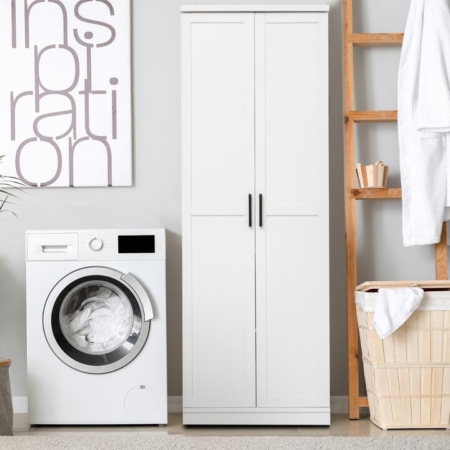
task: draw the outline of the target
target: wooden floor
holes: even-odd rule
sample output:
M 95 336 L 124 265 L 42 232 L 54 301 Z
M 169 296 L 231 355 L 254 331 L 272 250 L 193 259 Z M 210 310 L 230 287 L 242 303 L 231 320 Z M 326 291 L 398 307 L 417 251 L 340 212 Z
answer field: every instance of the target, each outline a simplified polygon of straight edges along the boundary
M 152 426 L 140 427 L 131 426 L 91 427 L 82 426 L 78 427 L 34 427 L 27 431 L 19 431 L 14 434 L 19 435 L 49 436 L 114 435 L 147 435 L 164 433 L 165 434 L 179 434 L 189 436 L 318 436 L 407 436 L 436 436 L 445 437 L 450 436 L 450 431 L 444 430 L 406 430 L 384 431 L 373 425 L 367 417 L 357 421 L 349 421 L 347 415 L 333 415 L 331 427 L 192 427 L 183 427 L 182 423 L 181 414 L 170 414 L 169 425 L 165 427 Z

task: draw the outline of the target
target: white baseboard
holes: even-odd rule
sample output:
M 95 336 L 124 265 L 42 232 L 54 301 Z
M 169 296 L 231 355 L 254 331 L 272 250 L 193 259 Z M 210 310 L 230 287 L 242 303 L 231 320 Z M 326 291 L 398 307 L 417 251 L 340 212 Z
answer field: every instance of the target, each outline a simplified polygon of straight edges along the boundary
M 331 413 L 334 414 L 348 414 L 348 396 L 331 396 L 330 401 L 330 405 Z
M 168 399 L 168 412 L 171 413 L 181 413 L 182 411 L 182 396 L 169 396 Z
M 12 397 L 13 405 L 13 409 L 15 414 L 24 414 L 28 413 L 28 397 L 24 396 L 14 396 Z
M 13 397 L 14 421 L 14 431 L 22 431 L 28 429 L 28 397 Z M 348 414 L 348 396 L 331 396 L 331 414 Z M 168 413 L 182 413 L 182 396 L 168 396 Z

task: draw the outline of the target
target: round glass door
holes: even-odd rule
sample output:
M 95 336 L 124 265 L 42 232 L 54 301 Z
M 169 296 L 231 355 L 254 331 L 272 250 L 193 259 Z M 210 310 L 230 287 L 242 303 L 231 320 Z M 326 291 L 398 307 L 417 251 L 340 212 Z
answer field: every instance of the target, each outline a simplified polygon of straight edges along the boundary
M 148 338 L 150 323 L 145 321 L 141 301 L 133 290 L 122 281 L 120 272 L 102 268 L 101 273 L 110 270 L 109 275 L 90 275 L 77 278 L 72 274 L 60 281 L 48 298 L 44 311 L 44 330 L 48 343 L 58 358 L 74 369 L 89 373 L 107 373 L 120 369 L 132 361 L 139 353 Z

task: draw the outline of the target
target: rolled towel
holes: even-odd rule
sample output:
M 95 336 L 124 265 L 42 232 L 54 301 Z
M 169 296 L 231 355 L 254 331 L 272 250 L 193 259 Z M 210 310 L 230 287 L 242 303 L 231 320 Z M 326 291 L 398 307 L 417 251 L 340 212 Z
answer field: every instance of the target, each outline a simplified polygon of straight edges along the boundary
M 410 288 L 379 289 L 379 297 L 375 308 L 374 319 L 374 326 L 378 333 L 381 339 L 387 338 L 406 322 L 412 314 L 420 305 L 424 296 L 424 290 L 415 286 Z

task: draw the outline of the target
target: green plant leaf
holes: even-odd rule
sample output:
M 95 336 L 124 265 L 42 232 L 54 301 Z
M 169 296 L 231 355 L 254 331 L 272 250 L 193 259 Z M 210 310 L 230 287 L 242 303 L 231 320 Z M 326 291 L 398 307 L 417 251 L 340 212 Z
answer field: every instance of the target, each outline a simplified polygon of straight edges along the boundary
M 18 196 L 2 189 L 0 189 L 0 194 L 4 194 L 4 195 L 13 197 L 18 198 Z
M 19 178 L 12 176 L 4 175 L 0 174 L 0 194 L 6 196 L 2 199 L 0 199 L 0 213 L 6 213 L 8 212 L 16 217 L 18 215 L 13 211 L 5 209 L 5 206 L 14 205 L 14 203 L 10 202 L 9 199 L 11 197 L 16 198 L 20 198 L 14 193 L 10 192 L 11 190 L 15 191 L 24 192 L 21 188 L 24 185 Z M 0 164 L 4 159 L 6 155 L 0 155 Z

